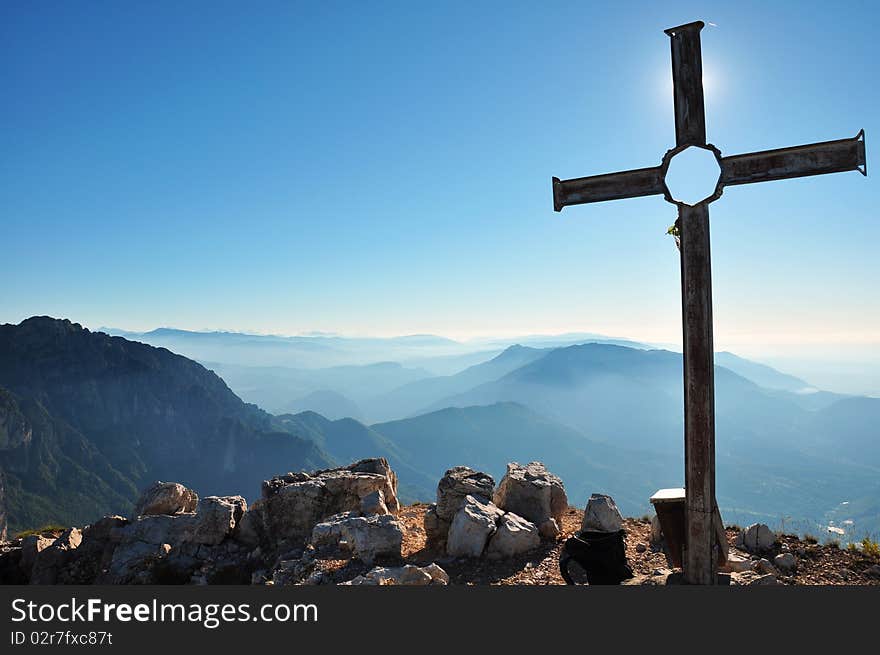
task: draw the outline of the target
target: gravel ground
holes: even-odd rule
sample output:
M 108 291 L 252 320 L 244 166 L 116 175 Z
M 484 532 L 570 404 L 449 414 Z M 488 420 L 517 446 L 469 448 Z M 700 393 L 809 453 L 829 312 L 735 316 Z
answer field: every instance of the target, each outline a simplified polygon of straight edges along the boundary
M 526 556 L 502 561 L 450 559 L 443 553 L 426 551 L 423 519 L 427 504 L 416 504 L 402 507 L 399 517 L 406 527 L 403 545 L 403 557 L 406 563 L 422 565 L 437 561 L 450 576 L 450 584 L 553 585 L 565 584 L 559 572 L 558 560 L 564 539 L 579 531 L 583 515 L 582 510 L 570 506 L 563 520 L 563 534 L 557 543 L 548 543 Z M 798 569 L 791 575 L 778 575 L 778 582 L 790 585 L 880 585 L 880 580 L 866 573 L 867 569 L 878 562 L 854 552 L 828 545 L 809 544 L 789 535 L 783 535 L 773 551 L 761 555 L 770 561 L 781 551 L 783 543 L 798 559 Z M 669 566 L 663 553 L 650 546 L 650 521 L 630 518 L 625 520 L 627 560 L 635 575 L 669 574 Z M 734 550 L 736 530 L 728 528 L 727 537 L 732 551 L 745 557 L 750 555 Z

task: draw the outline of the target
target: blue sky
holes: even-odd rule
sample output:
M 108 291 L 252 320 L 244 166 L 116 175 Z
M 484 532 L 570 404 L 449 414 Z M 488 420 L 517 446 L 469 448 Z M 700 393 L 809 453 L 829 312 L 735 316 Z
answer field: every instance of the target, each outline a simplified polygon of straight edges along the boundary
M 40 3 L 4 3 L 0 23 L 0 119 L 0 204 L 2 219 L 0 322 L 16 322 L 35 313 L 63 316 L 90 326 L 217 328 L 283 333 L 323 330 L 354 334 L 438 333 L 456 337 L 491 334 L 590 331 L 664 342 L 680 340 L 678 253 L 666 233 L 676 209 L 658 196 L 552 211 L 550 176 L 565 178 L 657 164 L 674 141 L 667 27 L 699 19 L 717 24 L 702 31 L 709 140 L 727 154 L 847 137 L 866 129 L 869 178 L 851 173 L 728 189 L 711 209 L 717 346 L 750 355 L 880 361 L 880 228 L 872 135 L 878 135 L 877 3 L 778 2 L 548 3 L 489 2 L 261 3 Z

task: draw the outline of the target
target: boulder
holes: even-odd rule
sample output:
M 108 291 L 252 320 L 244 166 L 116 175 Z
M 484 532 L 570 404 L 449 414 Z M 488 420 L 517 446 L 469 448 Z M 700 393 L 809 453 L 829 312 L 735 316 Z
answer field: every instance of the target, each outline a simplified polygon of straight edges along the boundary
M 405 585 L 409 586 L 446 585 L 449 581 L 449 577 L 444 570 L 435 563 L 433 563 L 425 567 L 410 565 L 389 568 L 381 567 L 374 568 L 365 574 L 340 584 L 344 585 L 360 586 L 369 585 Z
M 142 492 L 134 507 L 134 516 L 153 515 L 171 515 L 194 512 L 199 500 L 196 492 L 179 483 L 157 481 Z
M 369 564 L 379 557 L 400 557 L 403 537 L 403 526 L 392 514 L 361 516 L 351 512 L 332 516 L 314 526 L 311 537 L 312 542 L 316 547 L 329 546 L 338 546 L 350 550 L 353 556 Z
M 758 553 L 771 550 L 776 540 L 775 534 L 771 531 L 767 525 L 755 523 L 749 526 L 738 534 L 736 541 L 737 547 L 744 549 L 752 553 Z
M 721 570 L 731 573 L 740 573 L 752 570 L 752 561 L 739 555 L 734 553 L 730 553 L 725 564 L 721 568 Z
M 127 540 L 119 544 L 114 551 L 109 568 L 96 582 L 100 584 L 147 584 L 156 583 L 151 569 L 156 563 L 167 557 L 171 549 L 171 545 L 167 543 L 157 544 L 134 540 Z
M 30 584 L 39 584 L 48 585 L 55 584 L 59 574 L 66 565 L 71 554 L 82 543 L 82 533 L 79 529 L 74 527 L 67 530 L 50 545 L 36 554 L 30 577 Z
M 209 496 L 200 500 L 194 518 L 187 527 L 182 541 L 208 545 L 218 545 L 227 537 L 231 535 L 236 526 L 237 522 L 241 520 L 247 508 L 247 504 L 242 496 L 229 496 L 223 497 Z
M 431 504 L 426 511 L 424 515 L 423 523 L 426 536 L 426 548 L 433 550 L 445 550 L 448 532 L 451 522 L 441 519 L 437 513 L 436 504 Z
M 492 559 L 499 559 L 518 556 L 535 549 L 540 546 L 541 538 L 537 526 L 514 513 L 508 512 L 499 519 L 496 525 L 496 531 L 492 536 L 487 549 L 487 556 Z
M 475 496 L 467 495 L 462 506 L 455 515 L 451 523 L 447 538 L 447 553 L 454 557 L 480 557 L 483 553 L 490 537 L 495 533 L 497 522 L 505 513 L 490 502 L 480 502 Z
M 248 512 L 245 500 L 239 496 L 210 496 L 199 500 L 195 513 L 160 514 L 144 515 L 126 525 L 118 525 L 110 530 L 110 541 L 118 543 L 97 582 L 104 583 L 157 583 L 152 570 L 159 561 L 165 562 L 163 575 L 175 581 L 187 581 L 197 569 L 202 569 L 204 578 L 215 573 L 219 563 L 236 557 L 238 546 L 230 540 L 238 524 Z
M 865 572 L 866 575 L 873 578 L 880 578 L 880 565 L 874 564 L 866 569 Z
M 280 476 L 264 482 L 262 496 L 243 517 L 241 539 L 246 542 L 266 541 L 272 548 L 284 544 L 291 546 L 303 545 L 317 524 L 328 517 L 347 512 L 360 512 L 363 499 L 377 491 L 381 491 L 387 511 L 396 515 L 400 506 L 397 497 L 397 477 L 384 458 L 362 460 L 348 466 L 318 472 L 313 474 L 299 473 Z
M 194 527 L 196 514 L 191 513 L 172 516 L 168 515 L 145 515 L 119 529 L 118 538 L 120 544 L 136 541 L 157 545 L 165 543 L 170 544 L 178 544 L 182 542 Z
M 465 466 L 457 466 L 446 471 L 438 484 L 436 510 L 438 517 L 444 521 L 451 522 L 458 511 L 463 506 L 466 497 L 470 495 L 482 502 L 490 502 L 493 496 L 494 486 L 494 479 L 488 474 L 476 471 Z
M 740 573 L 730 573 L 731 585 L 777 585 L 779 583 L 775 575 L 771 573 L 762 574 L 754 571 L 749 571 Z
M 384 500 L 384 494 L 380 488 L 361 498 L 360 507 L 360 511 L 362 515 L 375 514 L 388 514 L 389 512 Z
M 450 579 L 445 570 L 435 563 L 432 563 L 423 568 L 424 571 L 428 572 L 432 579 L 432 584 L 439 585 L 447 585 Z
M 797 561 L 794 555 L 788 552 L 777 554 L 773 561 L 773 565 L 779 570 L 787 573 L 794 571 L 797 567 Z
M 568 501 L 562 481 L 559 477 L 547 471 L 546 467 L 540 462 L 532 462 L 525 466 L 512 462 L 507 465 L 507 470 L 493 496 L 493 501 L 499 508 L 516 514 L 541 527 L 549 518 L 555 519 L 557 528 L 561 525 L 564 514 L 568 506 Z
M 322 480 L 331 495 L 341 504 L 359 506 L 362 499 L 376 490 L 381 490 L 383 494 L 383 499 L 389 512 L 395 514 L 399 511 L 400 505 L 397 496 L 398 483 L 396 474 L 392 469 L 385 458 L 373 458 L 359 461 L 347 466 L 319 472 L 316 477 Z M 350 511 L 345 508 L 341 511 Z
M 585 509 L 582 525 L 582 530 L 595 532 L 612 533 L 621 531 L 623 523 L 623 519 L 613 499 L 608 495 L 593 493 L 590 498 Z

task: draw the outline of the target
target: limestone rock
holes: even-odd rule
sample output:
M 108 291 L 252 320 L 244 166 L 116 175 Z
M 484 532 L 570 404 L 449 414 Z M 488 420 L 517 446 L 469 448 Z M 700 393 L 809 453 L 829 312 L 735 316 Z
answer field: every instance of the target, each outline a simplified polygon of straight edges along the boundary
M 739 555 L 734 553 L 730 553 L 725 564 L 721 570 L 732 573 L 734 572 L 739 573 L 752 570 L 752 561 Z
M 336 502 L 353 505 L 352 509 L 359 507 L 361 499 L 378 489 L 383 492 L 383 499 L 389 512 L 396 515 L 399 510 L 400 506 L 397 496 L 397 477 L 385 458 L 363 459 L 348 466 L 322 471 L 317 474 L 317 478 L 323 481 L 332 497 L 337 498 Z
M 775 585 L 780 584 L 774 574 L 770 573 L 763 574 L 752 571 L 738 573 L 731 573 L 731 584 L 736 585 Z
M 112 530 L 112 537 L 118 544 L 113 551 L 107 570 L 99 578 L 98 583 L 157 583 L 152 571 L 159 561 L 165 561 L 164 575 L 176 581 L 187 581 L 198 570 L 205 579 L 216 574 L 223 567 L 235 569 L 235 562 L 222 562 L 230 555 L 235 555 L 238 548 L 230 539 L 236 526 L 236 518 L 245 516 L 246 502 L 239 496 L 220 497 L 212 496 L 200 500 L 196 513 L 165 514 L 140 516 L 137 520 Z M 226 571 L 227 578 L 237 578 Z
M 358 586 L 375 585 L 406 585 L 410 586 L 443 585 L 448 584 L 449 577 L 444 570 L 435 563 L 433 563 L 425 567 L 410 565 L 389 568 L 381 567 L 374 568 L 362 576 L 358 576 L 352 580 L 340 584 L 344 585 Z
M 496 532 L 496 522 L 505 514 L 491 502 L 482 503 L 475 497 L 467 494 L 463 505 L 454 516 L 447 537 L 447 553 L 454 557 L 480 557 L 485 549 L 488 540 Z
M 362 515 L 375 514 L 388 514 L 389 512 L 384 500 L 384 494 L 380 488 L 361 498 L 360 511 Z
M 437 564 L 432 562 L 432 563 L 422 569 L 428 572 L 432 579 L 432 584 L 443 585 L 447 585 L 449 582 L 449 576 L 444 569 L 443 569 Z
M 494 504 L 506 511 L 512 512 L 540 526 L 550 518 L 555 519 L 558 527 L 561 523 L 568 505 L 568 501 L 562 481 L 559 477 L 547 471 L 546 467 L 541 462 L 532 462 L 525 466 L 513 462 L 508 464 L 506 473 L 499 484 L 493 498 Z
M 268 540 L 268 532 L 266 520 L 266 500 L 262 498 L 255 501 L 243 514 L 241 518 L 237 523 L 234 538 L 242 544 L 250 548 L 254 548 L 259 547 L 260 543 Z
M 448 531 L 451 523 L 440 518 L 436 510 L 436 504 L 431 504 L 425 512 L 423 523 L 426 536 L 426 545 L 428 549 L 444 550 L 446 545 Z
M 114 551 L 108 571 L 97 582 L 101 584 L 147 584 L 155 582 L 151 569 L 155 563 L 165 558 L 171 550 L 171 545 L 166 543 L 157 544 L 134 540 L 128 540 L 119 544 Z
M 476 471 L 465 466 L 457 466 L 446 471 L 438 484 L 436 510 L 438 517 L 444 521 L 451 522 L 458 511 L 463 505 L 466 497 L 470 495 L 482 502 L 492 501 L 494 487 L 494 479 L 488 474 Z
M 784 572 L 793 572 L 797 567 L 797 562 L 795 556 L 789 552 L 779 553 L 774 559 L 773 563 L 776 568 Z
M 873 578 L 880 578 L 880 565 L 875 564 L 865 569 L 865 574 Z
M 30 584 L 55 584 L 60 571 L 64 568 L 72 551 L 79 547 L 82 540 L 82 533 L 79 529 L 74 527 L 67 530 L 50 545 L 37 553 L 31 573 Z
M 537 527 L 532 523 L 514 513 L 508 512 L 498 520 L 495 532 L 492 536 L 487 549 L 487 556 L 492 559 L 498 559 L 517 556 L 530 551 L 540 546 L 541 538 Z
M 403 537 L 403 525 L 391 514 L 362 516 L 350 512 L 332 516 L 313 527 L 311 541 L 317 547 L 330 545 L 344 547 L 351 551 L 353 556 L 369 564 L 379 557 L 400 557 Z
M 777 539 L 774 534 L 767 525 L 755 523 L 749 526 L 738 534 L 736 542 L 737 547 L 742 548 L 752 553 L 758 553 L 770 550 Z
M 360 512 L 362 500 L 377 490 L 381 491 L 386 508 L 392 514 L 396 514 L 400 506 L 397 497 L 397 477 L 384 458 L 363 460 L 347 466 L 318 472 L 313 474 L 299 473 L 276 477 L 263 483 L 263 498 L 252 506 L 253 516 L 250 511 L 244 515 L 242 528 L 244 541 L 261 538 L 273 545 L 284 543 L 291 545 L 302 545 L 308 538 L 316 524 L 329 517 L 343 512 Z
M 195 511 L 198 501 L 198 496 L 196 492 L 176 482 L 160 482 L 155 483 L 143 491 L 134 508 L 134 516 L 151 515 L 174 515 L 180 513 L 187 513 Z
M 170 544 L 182 543 L 195 524 L 195 514 L 189 513 L 172 516 L 168 515 L 145 515 L 121 528 L 119 532 L 119 540 L 121 544 L 133 541 L 138 541 L 156 545 L 165 543 Z
M 590 498 L 585 509 L 582 525 L 582 530 L 589 531 L 610 533 L 617 532 L 622 529 L 623 519 L 613 499 L 608 495 L 593 493 Z
M 242 496 L 228 496 L 224 497 L 208 496 L 199 501 L 196 513 L 191 525 L 187 526 L 187 531 L 183 538 L 186 541 L 199 544 L 214 545 L 220 544 L 224 539 L 232 534 L 237 522 L 241 520 L 247 508 L 247 504 Z

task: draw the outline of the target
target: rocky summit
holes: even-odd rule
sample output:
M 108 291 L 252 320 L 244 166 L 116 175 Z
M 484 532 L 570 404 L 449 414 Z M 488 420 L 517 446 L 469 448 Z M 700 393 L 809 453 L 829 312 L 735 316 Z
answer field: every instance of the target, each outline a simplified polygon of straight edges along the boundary
M 558 565 L 564 540 L 583 531 L 623 533 L 627 561 L 634 574 L 624 585 L 674 584 L 681 576 L 669 568 L 662 531 L 656 519 L 622 519 L 612 497 L 594 493 L 584 510 L 567 506 L 563 482 L 540 463 L 508 464 L 508 473 L 497 487 L 490 475 L 461 465 L 448 470 L 437 485 L 437 503 L 404 505 L 399 502 L 397 476 L 384 458 L 373 458 L 334 468 L 280 475 L 263 481 L 261 497 L 249 505 L 242 496 L 197 496 L 194 491 L 177 482 L 150 483 L 136 500 L 131 516 L 108 515 L 83 527 L 48 530 L 0 542 L 0 584 L 131 584 L 398 585 L 431 586 L 451 584 L 563 584 Z M 771 532 L 766 525 L 756 524 L 743 529 L 727 528 L 730 555 L 721 572 L 732 585 L 853 584 L 880 585 L 880 563 L 872 552 L 811 543 Z

